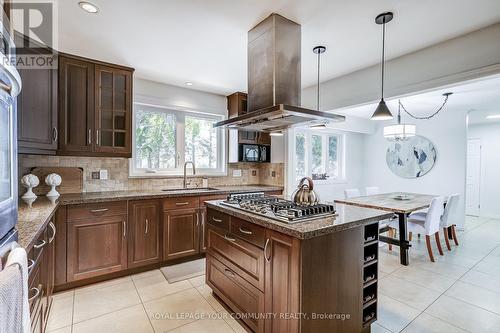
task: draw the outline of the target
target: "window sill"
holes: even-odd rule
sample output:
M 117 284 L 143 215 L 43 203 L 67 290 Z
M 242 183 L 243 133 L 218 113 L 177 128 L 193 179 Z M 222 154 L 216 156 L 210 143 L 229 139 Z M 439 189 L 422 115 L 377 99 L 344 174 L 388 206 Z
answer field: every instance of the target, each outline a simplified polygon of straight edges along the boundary
M 139 173 L 137 174 L 129 174 L 128 178 L 146 179 L 149 178 L 166 178 L 164 179 L 173 178 L 181 178 L 184 176 L 183 173 Z M 223 177 L 227 176 L 227 172 L 226 171 L 222 172 L 217 172 L 207 173 L 203 172 L 197 173 L 194 176 L 191 172 L 191 170 L 189 170 L 187 176 L 187 178 L 191 178 L 214 177 Z

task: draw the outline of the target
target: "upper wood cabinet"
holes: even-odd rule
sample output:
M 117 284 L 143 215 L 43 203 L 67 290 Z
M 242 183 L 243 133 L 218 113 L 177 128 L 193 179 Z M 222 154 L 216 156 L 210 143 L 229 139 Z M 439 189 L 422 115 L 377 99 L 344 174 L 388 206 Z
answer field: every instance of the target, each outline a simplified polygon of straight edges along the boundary
M 156 200 L 142 200 L 138 201 L 129 202 L 129 224 L 130 228 L 128 244 L 128 267 L 131 268 L 155 263 L 161 261 L 160 242 L 160 203 Z
M 94 156 L 131 157 L 132 90 L 132 77 L 133 69 L 69 55 L 61 54 L 59 58 L 59 114 L 60 136 L 58 153 L 62 155 Z
M 55 154 L 57 149 L 58 134 L 57 115 L 57 69 L 49 68 L 18 68 L 19 73 L 22 81 L 22 89 L 17 98 L 18 145 L 18 152 L 30 154 Z M 21 44 L 24 40 L 29 40 L 30 43 L 35 43 L 27 37 L 15 32 L 16 44 Z M 41 49 L 40 54 L 45 50 L 50 54 L 51 49 Z
M 241 92 L 237 92 L 227 96 L 228 118 L 233 118 L 246 113 L 247 111 L 247 94 Z

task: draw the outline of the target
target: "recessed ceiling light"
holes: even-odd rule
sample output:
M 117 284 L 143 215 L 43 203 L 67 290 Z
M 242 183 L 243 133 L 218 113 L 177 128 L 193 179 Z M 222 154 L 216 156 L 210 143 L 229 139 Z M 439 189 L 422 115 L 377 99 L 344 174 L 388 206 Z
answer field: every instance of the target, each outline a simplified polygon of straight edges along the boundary
M 193 83 L 189 81 L 188 81 L 184 83 L 186 84 L 184 85 L 189 86 L 193 86 Z
M 284 135 L 282 131 L 279 131 L 275 132 L 270 132 L 270 136 L 282 136 Z
M 93 14 L 98 13 L 99 10 L 97 6 L 89 2 L 85 1 L 82 1 L 78 3 L 81 8 L 85 11 Z
M 500 119 L 500 114 L 495 114 L 497 115 L 490 115 L 485 118 L 489 119 Z
M 326 124 L 322 123 L 318 124 L 314 124 L 309 127 L 309 128 L 314 129 L 324 129 L 328 128 L 326 126 Z

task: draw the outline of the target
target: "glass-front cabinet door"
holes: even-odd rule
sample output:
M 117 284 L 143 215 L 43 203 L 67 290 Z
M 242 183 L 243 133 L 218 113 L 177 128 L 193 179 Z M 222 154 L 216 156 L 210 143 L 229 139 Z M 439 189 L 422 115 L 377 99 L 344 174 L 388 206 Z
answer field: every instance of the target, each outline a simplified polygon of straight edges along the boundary
M 132 73 L 124 70 L 98 65 L 95 73 L 96 87 L 96 134 L 97 138 L 95 150 L 100 152 L 115 153 L 119 156 L 131 155 L 131 101 Z

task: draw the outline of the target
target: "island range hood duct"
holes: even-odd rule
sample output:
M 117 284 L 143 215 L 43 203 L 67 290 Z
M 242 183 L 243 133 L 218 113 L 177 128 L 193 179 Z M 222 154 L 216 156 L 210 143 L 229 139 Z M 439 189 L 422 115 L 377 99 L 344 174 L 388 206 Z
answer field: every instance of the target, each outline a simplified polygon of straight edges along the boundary
M 344 121 L 345 117 L 341 115 L 317 111 L 300 107 L 301 103 L 301 29 L 300 25 L 281 16 L 273 13 L 248 32 L 248 90 L 247 113 L 233 118 L 218 122 L 213 126 L 255 131 L 273 132 L 296 126 L 325 124 L 332 121 Z

